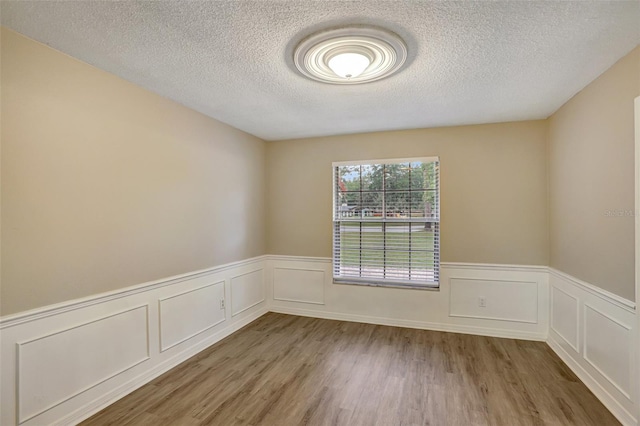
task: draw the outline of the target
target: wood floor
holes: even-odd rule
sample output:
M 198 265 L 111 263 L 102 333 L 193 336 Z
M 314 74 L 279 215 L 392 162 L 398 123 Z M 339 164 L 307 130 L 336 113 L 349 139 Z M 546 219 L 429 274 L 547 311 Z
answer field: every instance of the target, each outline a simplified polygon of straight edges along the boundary
M 270 313 L 190 359 L 87 420 L 84 425 L 372 425 L 591 425 L 603 426 L 620 424 L 547 346 L 542 343 L 316 319 Z

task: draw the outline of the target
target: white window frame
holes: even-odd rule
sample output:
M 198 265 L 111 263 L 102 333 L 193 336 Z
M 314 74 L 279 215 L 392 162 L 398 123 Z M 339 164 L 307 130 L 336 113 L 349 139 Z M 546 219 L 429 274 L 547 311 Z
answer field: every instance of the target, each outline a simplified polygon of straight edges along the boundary
M 332 186 L 333 190 L 332 209 L 333 222 L 332 259 L 332 266 L 333 282 L 337 284 L 351 284 L 386 287 L 394 287 L 431 290 L 439 290 L 440 266 L 440 185 L 440 158 L 436 156 L 429 157 L 418 157 L 332 162 Z M 337 223 L 352 222 L 356 223 L 373 222 L 398 223 L 435 223 L 434 232 L 434 252 L 433 256 L 434 268 L 434 279 L 430 281 L 419 281 L 386 279 L 380 280 L 364 277 L 340 276 L 339 255 L 337 248 L 339 235 Z M 437 162 L 436 174 L 436 202 L 434 208 L 437 216 L 430 218 L 420 218 L 416 219 L 408 218 L 397 219 L 384 217 L 382 218 L 366 219 L 362 217 L 350 218 L 339 217 L 337 204 L 339 199 L 337 168 L 341 166 L 356 166 L 382 164 L 386 165 L 391 164 L 412 163 L 417 162 L 428 163 Z M 383 204 L 383 211 L 386 216 L 386 208 Z M 383 188 L 381 192 L 385 193 L 387 190 Z

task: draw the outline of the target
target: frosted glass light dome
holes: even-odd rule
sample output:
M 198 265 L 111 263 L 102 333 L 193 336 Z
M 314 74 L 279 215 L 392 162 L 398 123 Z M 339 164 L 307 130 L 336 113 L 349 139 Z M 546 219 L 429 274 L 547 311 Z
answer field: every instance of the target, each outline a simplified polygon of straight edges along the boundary
M 343 78 L 347 78 L 348 79 L 357 77 L 365 71 L 365 70 L 371 63 L 368 57 L 359 53 L 346 52 L 348 53 L 341 53 L 332 57 L 328 62 L 328 66 L 333 70 L 335 74 Z

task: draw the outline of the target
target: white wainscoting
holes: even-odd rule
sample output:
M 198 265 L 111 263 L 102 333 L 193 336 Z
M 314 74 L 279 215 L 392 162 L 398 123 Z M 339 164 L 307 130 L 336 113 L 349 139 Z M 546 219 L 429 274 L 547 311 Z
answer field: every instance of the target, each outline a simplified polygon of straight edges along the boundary
M 539 318 L 538 295 L 538 282 L 504 280 L 487 280 L 451 278 L 449 282 L 450 294 L 450 317 L 460 317 L 531 323 L 537 323 Z M 481 306 L 478 302 L 481 298 L 487 302 L 485 306 Z
M 442 264 L 440 289 L 436 290 L 417 290 L 337 284 L 332 283 L 331 259 L 287 256 L 264 256 L 244 261 L 131 287 L 118 291 L 35 310 L 0 319 L 1 371 L 1 425 L 75 424 L 84 419 L 269 311 L 322 318 L 501 337 L 546 341 L 563 360 L 624 425 L 638 425 L 633 415 L 638 392 L 634 387 L 639 375 L 635 361 L 635 312 L 633 303 L 547 267 L 449 263 Z M 486 307 L 479 306 L 479 299 L 486 300 Z
M 267 312 L 264 272 L 265 256 L 132 287 L 117 291 L 18 314 L 0 319 L 1 370 L 1 425 L 75 424 L 252 321 Z
M 17 343 L 18 421 L 23 423 L 39 415 L 89 389 L 149 359 L 148 334 L 148 304 L 96 319 L 42 336 Z M 73 362 L 69 361 L 70 356 L 68 348 L 71 344 L 74 349 Z
M 548 276 L 546 267 L 473 264 L 442 264 L 440 290 L 421 290 L 337 284 L 332 283 L 331 259 L 287 256 L 268 256 L 268 287 L 272 296 L 269 309 L 275 312 L 359 322 L 485 335 L 546 341 L 548 325 Z M 478 300 L 482 296 L 486 301 L 486 307 L 478 307 Z
M 265 301 L 265 283 L 263 266 L 258 269 L 236 275 L 231 278 L 232 316 L 235 316 Z
M 306 269 L 277 267 L 273 269 L 273 300 L 296 302 L 324 305 L 324 291 L 326 275 L 324 269 Z M 304 285 L 299 284 L 304 281 Z
M 578 352 L 579 324 L 579 302 L 577 298 L 555 286 L 551 286 L 551 319 L 550 326 L 574 351 Z
M 163 352 L 225 321 L 225 313 L 224 306 L 220 304 L 224 299 L 224 281 L 219 281 L 191 290 L 185 291 L 163 298 L 159 299 L 160 343 L 160 351 Z M 185 315 L 189 316 L 189 321 L 185 321 Z
M 551 308 L 551 318 L 548 343 L 557 354 L 624 425 L 638 425 L 635 415 L 637 398 L 635 384 L 638 379 L 638 371 L 635 359 L 635 304 L 554 269 L 550 268 Z

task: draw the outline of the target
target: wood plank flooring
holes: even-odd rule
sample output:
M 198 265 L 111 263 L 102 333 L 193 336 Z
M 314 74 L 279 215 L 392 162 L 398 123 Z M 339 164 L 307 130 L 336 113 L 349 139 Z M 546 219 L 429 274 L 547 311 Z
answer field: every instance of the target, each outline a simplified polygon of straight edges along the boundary
M 507 425 L 587 425 L 606 426 L 619 424 L 611 414 L 544 343 L 466 335 L 317 319 L 270 313 L 190 359 L 85 421 L 83 425 L 365 425 Z

